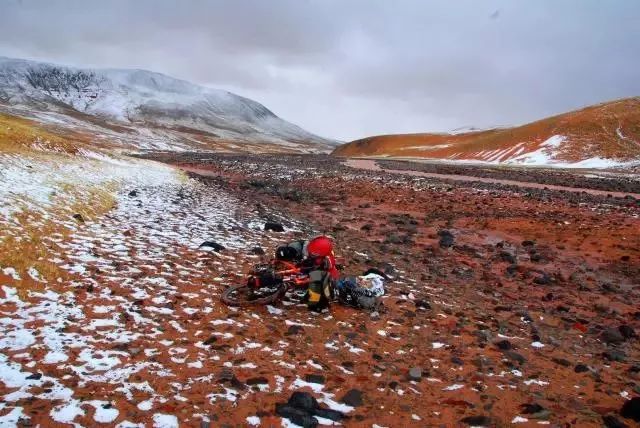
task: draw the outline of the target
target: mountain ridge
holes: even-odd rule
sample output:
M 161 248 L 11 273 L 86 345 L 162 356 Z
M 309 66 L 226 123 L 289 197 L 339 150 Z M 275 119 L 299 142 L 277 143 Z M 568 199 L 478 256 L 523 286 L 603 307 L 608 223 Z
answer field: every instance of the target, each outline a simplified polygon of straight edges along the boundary
M 640 163 L 640 97 L 632 97 L 600 103 L 518 126 L 495 128 L 468 132 L 440 133 L 391 134 L 368 137 L 350 142 L 336 148 L 332 154 L 339 156 L 372 156 L 426 159 L 450 162 L 470 162 L 538 166 L 583 167 L 612 167 Z
M 128 130 L 117 138 L 125 147 L 128 136 L 133 148 L 181 150 L 201 149 L 243 151 L 243 143 L 247 151 L 259 150 L 262 144 L 265 151 L 330 151 L 338 142 L 320 137 L 280 118 L 265 106 L 253 100 L 222 90 L 200 85 L 152 71 L 136 69 L 99 69 L 61 66 L 56 64 L 4 57 L 0 57 L 0 103 L 8 112 L 44 121 L 63 122 L 74 127 L 83 126 L 76 121 L 90 122 L 87 127 L 100 134 L 109 127 L 114 124 Z M 89 119 L 78 117 L 83 114 L 102 120 L 102 124 Z M 146 140 L 139 134 L 152 134 Z M 42 113 L 57 116 L 43 118 Z M 112 129 L 105 134 L 113 134 Z

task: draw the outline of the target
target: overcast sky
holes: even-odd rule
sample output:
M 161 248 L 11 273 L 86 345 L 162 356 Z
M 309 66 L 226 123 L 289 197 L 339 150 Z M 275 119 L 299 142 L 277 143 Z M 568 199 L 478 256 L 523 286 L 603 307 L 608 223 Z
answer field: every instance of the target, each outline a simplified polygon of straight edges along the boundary
M 348 140 L 384 133 L 443 131 L 469 126 L 483 127 L 522 123 L 575 108 L 616 98 L 640 95 L 640 0 L 485 0 L 401 1 L 349 0 L 107 1 L 1 0 L 0 5 L 0 55 L 50 61 L 79 66 L 149 69 L 213 87 L 226 89 L 259 101 L 282 117 L 322 136 Z

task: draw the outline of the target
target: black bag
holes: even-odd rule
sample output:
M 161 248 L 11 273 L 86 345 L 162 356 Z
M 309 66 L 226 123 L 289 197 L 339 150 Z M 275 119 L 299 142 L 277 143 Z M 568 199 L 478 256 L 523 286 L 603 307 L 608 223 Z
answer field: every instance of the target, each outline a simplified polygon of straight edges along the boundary
M 275 255 L 277 260 L 280 260 L 293 262 L 297 262 L 302 260 L 304 256 L 304 247 L 305 241 L 301 240 L 297 240 L 299 241 L 294 241 L 286 245 L 281 246 L 276 249 L 276 253 Z

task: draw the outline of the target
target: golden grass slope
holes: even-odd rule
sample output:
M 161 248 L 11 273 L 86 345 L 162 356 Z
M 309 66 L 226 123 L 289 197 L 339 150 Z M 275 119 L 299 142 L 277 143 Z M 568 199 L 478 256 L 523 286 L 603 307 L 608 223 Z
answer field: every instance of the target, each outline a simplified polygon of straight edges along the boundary
M 555 135 L 565 136 L 567 143 L 563 144 L 556 157 L 559 161 L 574 162 L 596 157 L 626 161 L 640 159 L 640 96 L 600 104 L 515 127 L 457 134 L 458 135 L 428 133 L 389 135 L 376 136 L 354 141 L 338 147 L 332 154 L 339 156 L 377 156 L 410 157 L 438 159 L 459 159 L 488 160 L 483 155 L 489 152 L 501 154 L 493 161 L 504 161 L 516 155 L 515 145 L 519 145 L 520 153 L 527 153 L 538 149 L 541 143 Z

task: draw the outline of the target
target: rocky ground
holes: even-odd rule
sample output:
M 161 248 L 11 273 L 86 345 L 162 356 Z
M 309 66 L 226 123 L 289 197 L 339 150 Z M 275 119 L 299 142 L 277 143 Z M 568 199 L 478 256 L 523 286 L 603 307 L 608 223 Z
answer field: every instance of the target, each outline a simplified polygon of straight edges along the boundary
M 0 270 L 0 421 L 10 426 L 67 425 L 86 426 L 278 426 L 291 424 L 276 413 L 294 392 L 310 392 L 322 407 L 343 413 L 343 425 L 370 427 L 425 426 L 638 426 L 619 412 L 640 393 L 640 208 L 637 200 L 477 183 L 453 182 L 353 169 L 327 156 L 235 156 L 187 154 L 155 157 L 185 169 L 191 178 L 158 184 L 133 183 L 119 194 L 117 207 L 101 219 L 75 224 L 68 240 L 57 242 L 53 236 L 49 257 L 70 272 L 70 279 L 41 285 L 40 290 L 21 294 L 11 269 Z M 374 314 L 333 304 L 328 313 L 314 314 L 292 299 L 266 308 L 234 309 L 221 304 L 218 296 L 225 287 L 242 280 L 240 275 L 284 241 L 323 232 L 334 236 L 348 275 L 373 266 L 390 274 L 382 313 Z M 266 221 L 282 223 L 285 232 L 264 232 Z M 218 252 L 197 247 L 210 240 L 225 248 Z

